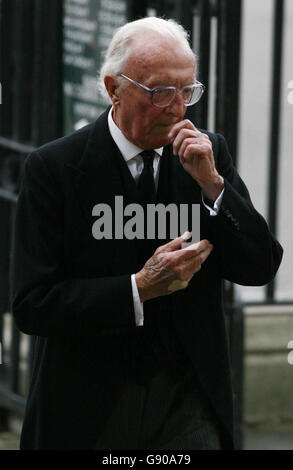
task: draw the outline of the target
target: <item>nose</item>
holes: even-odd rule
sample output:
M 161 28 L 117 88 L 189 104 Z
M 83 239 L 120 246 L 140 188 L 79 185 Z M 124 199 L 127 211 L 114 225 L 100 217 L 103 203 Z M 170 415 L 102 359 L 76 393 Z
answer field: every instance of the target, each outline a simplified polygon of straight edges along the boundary
M 177 92 L 172 102 L 168 107 L 169 110 L 175 113 L 182 112 L 182 110 L 184 110 L 186 106 L 183 99 L 181 92 L 182 91 L 177 91 Z

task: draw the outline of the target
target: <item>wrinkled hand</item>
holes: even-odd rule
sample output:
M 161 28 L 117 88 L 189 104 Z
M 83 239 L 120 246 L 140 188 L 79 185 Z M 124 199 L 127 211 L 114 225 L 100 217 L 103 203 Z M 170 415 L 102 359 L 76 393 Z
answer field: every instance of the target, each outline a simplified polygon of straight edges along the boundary
M 185 288 L 194 274 L 200 270 L 202 264 L 207 258 L 212 251 L 213 247 L 208 240 L 204 240 L 189 246 L 185 249 L 181 249 L 181 244 L 187 240 L 183 235 L 162 246 L 158 247 L 154 254 L 145 264 L 141 271 L 136 274 L 136 281 L 141 302 L 157 297 L 167 295 L 171 293 Z
M 173 141 L 173 151 L 174 155 L 178 155 L 181 163 L 186 172 L 190 174 L 195 181 L 200 185 L 206 197 L 214 201 L 220 194 L 224 186 L 224 179 L 219 175 L 215 166 L 212 144 L 209 138 L 206 134 L 202 133 L 196 129 L 192 122 L 187 119 L 174 125 L 169 134 L 170 141 Z

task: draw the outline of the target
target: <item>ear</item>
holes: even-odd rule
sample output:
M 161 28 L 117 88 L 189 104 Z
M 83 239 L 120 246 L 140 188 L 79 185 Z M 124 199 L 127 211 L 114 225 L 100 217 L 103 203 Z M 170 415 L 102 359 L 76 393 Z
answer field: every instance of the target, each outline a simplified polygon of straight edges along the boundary
M 113 104 L 113 105 L 117 105 L 120 100 L 120 85 L 118 81 L 117 76 L 113 75 L 106 75 L 104 78 L 104 83 L 110 98 Z

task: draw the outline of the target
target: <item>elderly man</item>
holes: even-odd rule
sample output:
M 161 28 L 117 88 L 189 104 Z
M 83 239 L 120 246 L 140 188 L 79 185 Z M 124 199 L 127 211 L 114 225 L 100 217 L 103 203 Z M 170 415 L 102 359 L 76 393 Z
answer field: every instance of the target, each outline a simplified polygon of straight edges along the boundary
M 233 411 L 228 349 L 222 300 L 222 279 L 245 285 L 263 285 L 273 278 L 281 261 L 282 249 L 269 231 L 266 222 L 253 206 L 246 187 L 233 166 L 224 138 L 220 135 L 200 131 L 188 120 L 184 120 L 186 107 L 198 102 L 204 87 L 195 80 L 196 62 L 183 28 L 174 22 L 156 18 L 146 18 L 124 25 L 113 37 L 100 76 L 113 106 L 93 123 L 70 135 L 41 147 L 30 155 L 26 162 L 16 217 L 13 286 L 13 310 L 19 329 L 35 336 L 34 363 L 21 440 L 21 449 L 220 449 L 233 448 Z M 103 235 L 100 207 L 114 209 L 117 196 L 123 196 L 123 205 L 136 204 L 145 209 L 150 204 L 200 205 L 201 242 L 183 248 L 190 233 L 172 239 L 169 225 L 165 238 L 127 237 L 113 216 L 116 236 Z M 100 223 L 99 234 L 94 223 Z

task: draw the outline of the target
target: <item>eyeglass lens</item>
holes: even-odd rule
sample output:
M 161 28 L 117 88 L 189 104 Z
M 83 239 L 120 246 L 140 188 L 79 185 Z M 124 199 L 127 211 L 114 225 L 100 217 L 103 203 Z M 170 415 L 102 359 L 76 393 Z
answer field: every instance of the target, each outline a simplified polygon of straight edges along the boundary
M 162 107 L 167 106 L 173 101 L 177 93 L 176 89 L 158 89 L 153 92 L 153 97 L 152 95 L 154 105 Z M 202 87 L 185 87 L 182 91 L 182 96 L 185 104 L 190 105 L 195 104 L 200 98 L 202 94 Z

